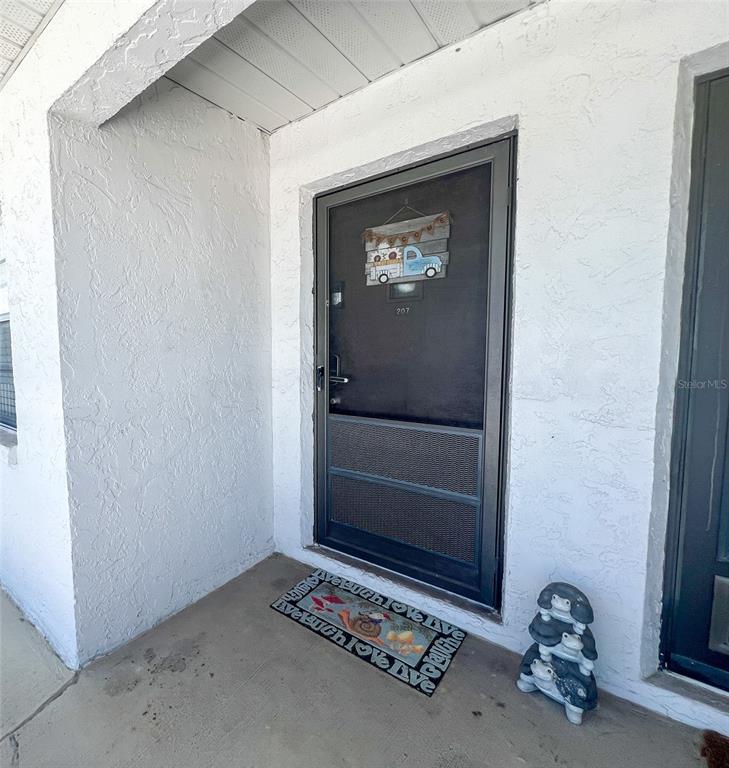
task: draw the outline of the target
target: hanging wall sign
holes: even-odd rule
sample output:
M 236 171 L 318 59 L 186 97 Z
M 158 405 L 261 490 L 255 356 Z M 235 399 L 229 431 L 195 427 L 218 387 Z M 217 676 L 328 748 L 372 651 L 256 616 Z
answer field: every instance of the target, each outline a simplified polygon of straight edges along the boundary
M 365 273 L 367 286 L 442 278 L 446 277 L 446 270 L 449 259 L 448 240 L 450 233 L 450 219 L 448 211 L 371 228 L 363 232 L 366 255 Z

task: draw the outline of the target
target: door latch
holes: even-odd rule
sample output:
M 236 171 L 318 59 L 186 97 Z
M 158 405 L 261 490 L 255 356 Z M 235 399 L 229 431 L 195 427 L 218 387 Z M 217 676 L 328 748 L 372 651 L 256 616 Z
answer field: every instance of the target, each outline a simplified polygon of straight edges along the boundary
M 334 373 L 329 375 L 329 384 L 345 384 L 349 382 L 349 378 L 344 376 L 340 375 L 340 356 L 336 354 L 332 355 L 334 362 Z
M 317 392 L 323 391 L 324 387 L 325 370 L 325 366 L 321 365 L 316 367 L 316 386 Z

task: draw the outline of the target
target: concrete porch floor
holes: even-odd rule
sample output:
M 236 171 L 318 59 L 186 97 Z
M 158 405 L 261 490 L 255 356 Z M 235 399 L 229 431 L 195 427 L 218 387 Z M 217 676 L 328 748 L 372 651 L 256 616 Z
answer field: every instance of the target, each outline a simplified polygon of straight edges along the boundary
M 514 685 L 519 661 L 514 654 L 469 636 L 431 700 L 268 608 L 271 601 L 312 569 L 280 556 L 274 556 L 111 655 L 97 661 L 75 676 L 60 665 L 47 648 L 38 654 L 39 639 L 11 606 L 3 605 L 2 707 L 3 737 L 0 749 L 1 768 L 302 768 L 350 767 L 355 768 L 619 768 L 688 768 L 705 765 L 699 757 L 699 732 L 602 693 L 600 706 L 580 728 L 567 723 L 561 707 L 540 695 L 520 693 Z

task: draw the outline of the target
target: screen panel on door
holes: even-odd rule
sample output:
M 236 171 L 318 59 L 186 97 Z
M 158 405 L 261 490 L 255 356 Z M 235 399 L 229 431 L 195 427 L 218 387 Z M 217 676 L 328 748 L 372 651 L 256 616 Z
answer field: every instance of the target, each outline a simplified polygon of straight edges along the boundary
M 498 602 L 495 585 L 499 548 L 496 535 L 499 498 L 484 499 L 485 480 L 492 489 L 500 485 L 485 475 L 499 471 L 500 442 L 508 212 L 509 141 L 422 167 L 422 181 L 415 170 L 374 183 L 370 187 L 321 202 L 319 222 L 320 253 L 318 289 L 321 306 L 318 356 L 324 368 L 319 407 L 320 485 L 319 542 L 492 605 Z M 445 274 L 431 280 L 424 272 L 412 280 L 377 283 L 366 278 L 366 231 L 404 221 L 424 221 L 439 214 L 447 214 L 447 241 L 430 249 L 448 247 Z M 499 350 L 497 372 L 489 355 L 489 337 L 496 330 Z M 416 233 L 420 248 L 427 253 L 427 233 Z M 491 227 L 499 227 L 503 233 L 494 247 Z M 483 429 L 493 410 L 496 429 Z M 487 377 L 498 382 L 489 399 Z M 499 196 L 498 217 L 494 217 L 493 196 Z M 490 464 L 484 460 L 487 449 L 492 452 Z M 495 250 L 499 268 L 493 270 Z M 494 190 L 497 178 L 504 188 Z

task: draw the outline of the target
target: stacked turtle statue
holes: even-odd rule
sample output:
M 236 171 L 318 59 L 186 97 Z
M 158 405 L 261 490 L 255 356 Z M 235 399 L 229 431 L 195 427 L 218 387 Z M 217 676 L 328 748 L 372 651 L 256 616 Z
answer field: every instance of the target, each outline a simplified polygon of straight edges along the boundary
M 547 696 L 564 705 L 567 718 L 571 723 L 581 724 L 584 711 L 594 709 L 597 704 L 597 688 L 593 672 L 597 653 L 594 637 L 588 626 L 593 620 L 593 611 L 587 598 L 578 588 L 563 582 L 552 582 L 543 589 L 538 598 L 539 611 L 529 626 L 529 632 L 534 642 L 523 656 L 517 685 L 524 693 L 539 690 Z

